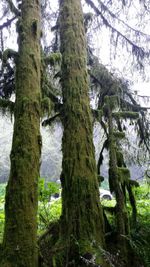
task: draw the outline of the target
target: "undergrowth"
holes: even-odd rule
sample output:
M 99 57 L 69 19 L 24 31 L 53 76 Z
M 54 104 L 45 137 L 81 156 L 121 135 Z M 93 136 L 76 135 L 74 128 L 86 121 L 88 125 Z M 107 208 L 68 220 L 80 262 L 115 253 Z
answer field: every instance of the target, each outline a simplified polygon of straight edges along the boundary
M 149 244 L 150 236 L 150 189 L 148 184 L 144 182 L 140 187 L 135 189 L 135 193 L 137 205 L 138 214 L 137 219 L 137 224 L 131 228 L 131 237 L 129 240 L 131 246 L 137 255 L 137 256 L 141 258 L 143 263 L 144 263 L 144 267 L 150 267 L 150 248 Z M 50 222 L 56 222 L 60 218 L 61 212 L 61 198 L 58 198 L 58 200 L 51 200 L 51 196 L 59 192 L 59 185 L 53 182 L 45 183 L 44 179 L 40 179 L 39 184 L 39 197 L 38 220 L 38 237 L 49 227 Z M 6 184 L 0 184 L 0 242 L 2 241 L 2 237 L 4 228 L 4 202 L 5 190 Z M 115 207 L 115 201 L 114 199 L 110 201 L 106 200 L 102 200 L 102 205 L 111 207 Z M 110 215 L 108 217 L 112 227 L 114 223 L 114 217 Z M 130 213 L 130 207 L 129 210 Z

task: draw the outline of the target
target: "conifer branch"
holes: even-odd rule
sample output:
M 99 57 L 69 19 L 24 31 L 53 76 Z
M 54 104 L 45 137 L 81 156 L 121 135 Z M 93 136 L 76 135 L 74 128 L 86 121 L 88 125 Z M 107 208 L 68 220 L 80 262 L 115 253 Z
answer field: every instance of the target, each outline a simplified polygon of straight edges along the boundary
M 47 119 L 42 122 L 42 126 L 44 126 L 44 127 L 48 125 L 50 125 L 54 122 L 56 118 L 60 116 L 60 113 L 57 113 L 57 114 L 52 117 L 51 117 Z
M 112 18 L 118 20 L 120 22 L 126 27 L 137 34 L 140 35 L 146 36 L 150 38 L 150 35 L 136 29 L 132 27 L 123 20 L 121 19 L 117 16 L 111 11 L 110 11 L 106 5 L 101 1 L 99 0 L 99 2 L 103 10 L 107 12 Z
M 121 37 L 123 39 L 129 44 L 130 44 L 132 48 L 132 52 L 134 56 L 135 55 L 141 68 L 142 68 L 142 65 L 140 61 L 139 63 L 139 59 L 143 59 L 144 57 L 148 57 L 150 54 L 149 50 L 148 52 L 144 50 L 145 49 L 137 45 L 131 40 L 128 38 L 113 26 L 109 23 L 109 22 L 104 16 L 101 11 L 97 8 L 93 2 L 94 1 L 89 0 L 85 0 L 88 5 L 90 5 L 90 6 L 95 12 L 98 16 L 100 16 L 105 26 L 110 28 L 114 34 L 115 31 L 117 34 L 117 38 Z
M 20 16 L 20 11 L 17 9 L 12 0 L 6 0 L 12 13 L 14 13 L 17 17 Z
M 0 98 L 0 109 L 3 113 L 8 112 L 11 114 L 13 114 L 14 110 L 15 103 L 9 100 Z

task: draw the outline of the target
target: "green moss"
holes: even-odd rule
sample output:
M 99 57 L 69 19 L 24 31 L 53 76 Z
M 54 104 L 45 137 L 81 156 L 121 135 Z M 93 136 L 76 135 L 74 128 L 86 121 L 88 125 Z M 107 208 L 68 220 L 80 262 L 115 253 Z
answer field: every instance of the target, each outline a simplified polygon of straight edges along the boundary
M 120 167 L 124 166 L 124 160 L 123 155 L 121 151 L 116 150 L 117 164 L 118 167 Z
M 77 267 L 86 266 L 92 262 L 96 265 L 101 265 L 105 267 L 107 264 L 102 260 L 103 256 L 102 250 L 103 251 L 105 250 L 101 249 L 101 246 L 95 243 L 94 240 L 91 242 L 86 239 L 84 240 L 85 239 L 76 240 L 73 235 L 72 237 L 71 235 L 70 240 L 63 239 L 65 240 L 59 240 L 57 243 L 57 248 L 58 252 L 56 256 L 53 256 L 52 261 L 52 266 L 55 267 L 59 267 L 57 266 L 63 267 L 65 261 L 67 267 L 68 266 L 75 266 Z
M 16 73 L 15 82 L 16 98 L 14 116 L 15 120 L 11 155 L 11 166 L 9 180 L 6 191 L 5 212 L 5 225 L 3 243 L 3 259 L 0 264 L 2 266 L 7 266 L 16 267 L 20 266 L 25 267 L 37 267 L 38 260 L 37 237 L 37 206 L 38 186 L 39 164 L 41 149 L 41 143 L 39 137 L 41 107 L 40 98 L 40 27 L 40 8 L 37 1 L 32 9 L 30 6 L 30 0 L 25 0 L 22 5 L 22 18 L 19 24 L 19 52 L 16 63 Z M 31 30 L 32 28 L 33 18 L 38 21 L 36 37 Z M 30 54 L 34 55 L 35 65 L 33 62 L 33 58 Z M 22 38 L 22 33 L 25 36 Z
M 98 121 L 101 121 L 103 115 L 103 111 L 98 109 L 96 112 L 96 117 Z
M 125 183 L 129 183 L 130 176 L 130 172 L 129 169 L 122 167 L 117 167 L 118 178 L 121 183 L 123 184 L 125 181 Z
M 61 53 L 53 53 L 51 54 L 45 58 L 44 59 L 46 65 L 50 65 L 49 64 L 52 66 L 56 66 L 54 65 L 59 64 L 60 66 L 62 59 Z
M 3 64 L 6 64 L 8 59 L 13 58 L 15 61 L 18 55 L 18 53 L 14 50 L 10 49 L 6 49 L 3 53 L 2 60 L 3 60 Z
M 114 130 L 113 134 L 116 139 L 117 141 L 117 139 L 121 139 L 125 138 L 125 133 L 123 132 L 118 132 L 120 131 L 116 132 Z
M 121 118 L 126 119 L 138 119 L 139 115 L 139 113 L 135 112 L 129 112 L 125 111 L 127 112 L 114 112 L 113 111 L 112 116 L 117 119 Z
M 60 2 L 60 35 L 62 59 L 62 73 L 63 107 L 63 124 L 64 130 L 62 144 L 62 151 L 63 155 L 61 180 L 62 186 L 62 215 L 60 221 L 60 233 L 58 242 L 54 245 L 53 261 L 56 267 L 73 266 L 82 266 L 81 257 L 88 253 L 92 253 L 99 250 L 99 246 L 104 248 L 105 244 L 104 239 L 104 233 L 102 211 L 99 201 L 99 192 L 95 158 L 94 157 L 94 149 L 92 131 L 92 117 L 88 93 L 87 59 L 86 46 L 86 42 L 81 4 L 79 0 L 66 0 Z M 96 262 L 104 262 L 102 255 L 96 253 Z
M 112 111 L 117 108 L 119 107 L 119 99 L 117 95 L 113 95 L 111 96 L 105 96 L 104 101 L 104 102 L 108 107 L 109 105 L 109 107 L 111 110 Z

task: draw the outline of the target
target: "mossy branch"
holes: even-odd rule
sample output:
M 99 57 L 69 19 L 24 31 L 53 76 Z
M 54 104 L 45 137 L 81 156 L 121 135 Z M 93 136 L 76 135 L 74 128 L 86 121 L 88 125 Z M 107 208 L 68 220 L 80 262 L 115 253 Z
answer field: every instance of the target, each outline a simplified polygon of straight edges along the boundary
M 121 105 L 124 107 L 128 108 L 134 112 L 148 111 L 146 110 L 150 109 L 150 107 L 143 107 L 139 105 L 136 103 L 137 104 L 132 104 L 129 102 L 123 99 L 120 99 Z
M 9 48 L 4 51 L 2 56 L 3 64 L 6 64 L 8 59 L 13 58 L 15 62 L 18 55 L 18 52 L 14 51 L 16 50 L 10 49 Z
M 57 114 L 52 117 L 51 117 L 47 119 L 42 122 L 42 126 L 44 126 L 44 127 L 52 124 L 56 119 L 56 118 L 60 117 L 60 113 L 57 113 Z
M 44 84 L 43 88 L 42 89 L 44 93 L 44 95 L 45 95 L 49 98 L 50 98 L 51 101 L 56 104 L 57 103 L 58 104 L 60 102 L 58 98 L 53 91 L 57 91 L 58 90 L 54 88 L 52 89 L 51 90 L 51 85 Z
M 124 112 L 113 112 L 112 115 L 115 119 L 123 118 L 124 119 L 138 119 L 139 117 L 139 113 L 137 112 L 130 112 L 126 111 Z
M 122 139 L 125 138 L 125 133 L 123 132 L 117 131 L 119 132 L 113 132 L 114 137 L 118 139 Z

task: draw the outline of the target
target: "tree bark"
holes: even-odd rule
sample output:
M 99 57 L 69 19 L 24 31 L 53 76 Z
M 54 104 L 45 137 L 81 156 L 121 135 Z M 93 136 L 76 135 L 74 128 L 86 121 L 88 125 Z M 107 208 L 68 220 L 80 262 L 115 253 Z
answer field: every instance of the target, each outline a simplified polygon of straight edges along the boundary
M 61 182 L 62 184 L 62 210 L 60 239 L 58 243 L 58 247 L 63 246 L 63 252 L 60 257 L 56 256 L 55 261 L 55 266 L 87 266 L 87 262 L 91 262 L 95 255 L 95 263 L 105 265 L 101 253 L 101 248 L 104 248 L 104 234 L 102 210 L 100 204 L 98 182 L 93 143 L 92 122 L 89 98 L 88 93 L 88 78 L 86 66 L 87 65 L 86 42 L 83 21 L 83 15 L 80 0 L 62 0 L 60 3 L 60 35 L 62 59 L 62 80 L 61 78 L 63 93 L 63 122 L 64 130 L 62 144 L 62 150 L 63 156 Z
M 19 52 L 16 64 L 16 88 L 15 117 L 13 139 L 12 148 L 10 157 L 11 161 L 11 167 L 9 180 L 6 191 L 5 218 L 5 226 L 3 244 L 3 258 L 1 266 L 18 267 L 37 267 L 38 263 L 37 236 L 37 218 L 38 190 L 39 162 L 41 149 L 40 122 L 40 36 L 41 32 L 40 25 L 40 4 L 38 0 L 22 0 L 21 16 L 17 24 Z

